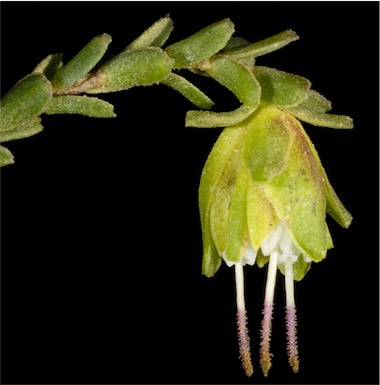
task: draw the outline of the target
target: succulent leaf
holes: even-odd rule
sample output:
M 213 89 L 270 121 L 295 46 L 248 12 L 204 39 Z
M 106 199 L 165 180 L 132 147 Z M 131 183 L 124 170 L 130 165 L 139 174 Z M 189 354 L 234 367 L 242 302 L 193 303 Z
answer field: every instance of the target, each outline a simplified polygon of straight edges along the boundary
M 104 33 L 94 38 L 65 65 L 56 73 L 52 81 L 55 92 L 61 92 L 65 90 L 87 74 L 88 74 L 102 58 L 112 40 L 111 36 Z
M 168 46 L 165 51 L 175 62 L 173 69 L 177 69 L 184 68 L 200 62 L 209 58 L 224 48 L 234 32 L 234 24 L 228 19 L 224 19 L 206 27 L 187 38 Z
M 186 119 L 185 123 L 186 127 L 199 127 L 208 128 L 223 127 L 227 127 L 239 124 L 247 118 L 256 110 L 256 106 L 243 105 L 235 110 L 226 112 L 202 111 L 198 111 L 194 110 L 188 111 L 186 115 Z
M 127 47 L 124 51 L 131 49 L 138 49 L 145 48 L 151 46 L 162 47 L 169 37 L 173 29 L 173 21 L 168 14 L 166 16 L 160 19 L 153 24 L 131 43 Z
M 15 163 L 14 162 L 14 158 L 11 152 L 6 148 L 0 145 L 0 167 L 1 167 Z
M 204 66 L 204 70 L 213 78 L 232 92 L 238 98 L 241 103 L 252 106 L 258 106 L 260 102 L 261 91 L 259 83 L 248 68 L 233 60 L 221 56 L 210 59 Z
M 198 107 L 204 109 L 209 109 L 214 105 L 213 101 L 198 88 L 186 79 L 181 76 L 174 73 L 172 73 L 160 83 L 166 85 L 180 93 L 191 102 Z
M 43 129 L 41 122 L 41 118 L 39 116 L 31 118 L 30 120 L 25 121 L 18 126 L 12 128 L 12 129 L 2 132 L 0 140 L 1 142 L 5 142 L 24 138 L 29 137 L 41 132 Z
M 36 73 L 29 75 L 21 80 L 1 99 L 0 106 L 0 131 L 4 131 L 9 130 L 36 116 L 40 115 L 43 112 L 52 96 L 52 88 L 51 84 L 43 74 Z
M 259 66 L 255 66 L 253 72 L 260 84 L 262 91 L 262 100 L 274 106 L 289 107 L 299 104 L 307 98 L 309 89 L 310 89 L 311 85 L 310 81 L 300 76 L 291 74 L 271 68 Z
M 349 129 L 353 128 L 353 121 L 351 117 L 343 115 L 330 114 L 321 112 L 314 111 L 300 106 L 294 106 L 296 107 L 287 108 L 287 112 L 288 111 L 300 120 L 305 122 L 316 126 L 333 128 L 338 129 Z
M 45 113 L 50 115 L 53 114 L 78 114 L 87 116 L 91 117 L 104 118 L 111 118 L 116 116 L 114 112 L 114 106 L 106 101 L 94 97 L 70 95 L 63 96 L 57 96 L 52 98 L 46 108 Z
M 128 50 L 116 56 L 105 63 L 97 72 L 104 76 L 103 84 L 87 92 L 92 94 L 112 92 L 125 90 L 137 86 L 144 86 L 156 84 L 163 80 L 170 74 L 172 67 L 172 61 L 165 53 L 162 49 L 155 47 L 148 47 L 148 48 L 137 50 Z
M 240 59 L 250 57 L 254 58 L 260 56 L 264 55 L 277 50 L 285 46 L 290 43 L 299 39 L 299 37 L 293 30 L 287 30 L 273 36 L 257 42 L 250 44 L 243 44 L 234 49 L 231 49 L 226 55 L 233 58 Z
M 47 79 L 51 80 L 55 75 L 60 68 L 62 68 L 63 64 L 62 58 L 62 54 L 52 54 L 50 55 L 49 55 L 38 64 L 34 69 L 32 73 L 40 73 L 44 75 Z

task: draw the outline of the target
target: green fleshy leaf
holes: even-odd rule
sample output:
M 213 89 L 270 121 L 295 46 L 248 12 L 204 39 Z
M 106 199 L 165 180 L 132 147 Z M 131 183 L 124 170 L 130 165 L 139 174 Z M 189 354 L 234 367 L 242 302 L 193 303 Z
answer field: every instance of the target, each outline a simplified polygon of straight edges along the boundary
M 175 62 L 173 69 L 180 69 L 200 62 L 209 58 L 224 48 L 234 32 L 234 26 L 230 19 L 224 19 L 206 27 L 187 38 L 168 46 L 165 51 Z
M 237 148 L 241 142 L 239 142 L 235 148 L 236 152 L 229 154 L 229 159 L 225 166 L 222 174 L 217 183 L 214 194 L 210 211 L 210 227 L 213 240 L 220 256 L 226 249 L 227 240 L 228 234 L 228 226 L 230 215 L 230 211 L 232 204 L 233 196 L 237 179 L 239 175 L 240 164 Z
M 92 94 L 113 92 L 125 90 L 137 86 L 146 86 L 156 84 L 165 79 L 170 74 L 172 67 L 172 60 L 166 55 L 164 51 L 156 47 L 150 47 L 140 50 L 128 50 L 118 55 L 107 62 L 98 70 L 98 73 L 104 77 L 101 85 L 87 92 Z
M 227 43 L 223 49 L 223 54 L 230 51 L 237 49 L 235 48 L 240 48 L 246 46 L 250 44 L 246 39 L 239 37 L 231 37 L 231 38 Z
M 9 130 L 36 116 L 40 115 L 43 112 L 52 96 L 52 89 L 51 84 L 43 74 L 31 74 L 19 81 L 2 99 L 0 103 L 0 131 L 4 131 Z
M 352 216 L 347 210 L 342 203 L 335 192 L 331 184 L 325 171 L 315 147 L 308 136 L 300 123 L 299 124 L 304 139 L 307 143 L 312 152 L 322 174 L 324 181 L 326 196 L 326 204 L 327 202 L 326 210 L 329 215 L 340 225 L 345 228 L 349 227 L 352 221 Z
M 304 101 L 299 104 L 299 107 L 303 107 L 309 110 L 310 110 L 322 113 L 329 111 L 332 109 L 332 105 L 330 101 L 322 95 L 315 91 L 311 89 L 307 91 L 307 97 Z
M 233 111 L 225 112 L 202 111 L 198 111 L 192 110 L 187 112 L 186 116 L 185 127 L 211 128 L 222 127 L 227 127 L 235 125 L 240 123 L 249 117 L 255 110 L 257 106 L 252 106 L 242 105 L 237 109 Z
M 91 71 L 104 55 L 112 39 L 110 35 L 104 33 L 94 38 L 76 55 L 64 66 L 57 72 L 52 81 L 53 86 L 56 92 L 61 92 L 73 85 Z
M 162 47 L 169 37 L 173 29 L 173 22 L 171 18 L 167 15 L 157 21 L 146 30 L 126 48 L 123 52 L 130 49 L 140 49 L 145 48 L 151 46 Z
M 62 54 L 52 54 L 50 55 L 49 55 L 38 64 L 34 69 L 32 73 L 40 73 L 44 75 L 47 79 L 51 80 L 55 75 L 59 69 L 63 67 Z
M 228 128 L 223 130 L 213 147 L 208 157 L 202 172 L 199 188 L 199 205 L 203 243 L 203 250 L 202 273 L 210 278 L 216 273 L 220 266 L 222 260 L 218 253 L 211 235 L 210 222 L 210 209 L 215 196 L 216 189 L 227 163 L 233 154 L 235 149 L 241 141 L 245 131 L 245 126 L 240 127 Z
M 326 188 L 327 207 L 326 208 L 327 212 L 338 224 L 344 228 L 348 228 L 352 221 L 352 216 L 347 210 L 342 203 L 335 192 L 328 179 L 324 171 L 324 176 Z
M 264 182 L 270 180 L 283 171 L 286 165 L 290 148 L 294 134 L 289 128 L 284 119 L 284 115 L 280 110 L 272 108 L 260 108 L 253 116 L 251 121 L 248 123 L 249 129 L 244 150 L 244 160 L 247 167 L 250 171 L 252 179 L 258 182 Z
M 320 112 L 313 111 L 309 109 L 304 108 L 300 106 L 296 106 L 291 108 L 287 108 L 287 112 L 288 111 L 300 120 L 313 125 L 321 127 L 325 127 L 339 129 L 351 129 L 354 127 L 352 118 L 348 116 L 342 115 L 329 114 Z
M 214 104 L 212 100 L 199 89 L 197 87 L 181 76 L 174 73 L 171 73 L 168 77 L 161 82 L 162 84 L 166 85 L 180 93 L 191 102 L 198 107 L 203 109 L 207 109 L 211 108 Z
M 4 131 L 1 134 L 0 142 L 5 142 L 13 140 L 20 139 L 32 136 L 42 131 L 44 126 L 42 126 L 40 117 L 34 117 L 29 120 L 25 121 L 18 126 L 14 127 L 10 130 Z
M 234 93 L 237 98 L 244 104 L 257 107 L 260 102 L 261 89 L 259 83 L 253 75 L 251 71 L 239 63 L 221 56 L 210 59 L 203 69 L 214 79 Z
M 290 43 L 299 39 L 299 37 L 293 30 L 287 30 L 266 39 L 247 45 L 243 45 L 234 49 L 233 49 L 226 53 L 227 56 L 232 57 L 236 59 L 240 59 L 249 57 L 253 57 L 252 58 L 264 55 L 277 50 L 285 46 Z
M 304 131 L 299 122 L 290 115 L 283 114 L 282 123 L 295 133 L 293 143 L 290 149 L 286 168 L 277 176 L 270 180 L 266 188 L 267 195 L 274 207 L 281 222 L 285 223 L 293 242 L 301 249 L 303 254 L 316 262 L 320 261 L 326 256 L 327 244 L 325 216 L 326 218 L 326 191 L 323 176 L 319 166 L 318 161 L 304 136 Z
M 45 113 L 50 115 L 53 114 L 78 114 L 87 116 L 91 117 L 104 118 L 111 118 L 116 116 L 114 112 L 114 106 L 106 101 L 94 97 L 82 96 L 73 96 L 58 96 L 52 98 L 47 106 Z
M 286 73 L 272 68 L 257 66 L 255 66 L 253 72 L 260 84 L 262 91 L 261 95 L 262 100 L 274 106 L 289 107 L 299 104 L 307 98 L 309 89 L 310 89 L 311 85 L 310 81 L 300 76 Z
M 14 158 L 11 152 L 6 148 L 0 145 L 0 167 L 1 167 L 15 163 L 14 162 Z
M 249 236 L 250 242 L 254 250 L 258 251 L 262 243 L 274 229 L 278 222 L 278 219 L 274 209 L 271 203 L 266 196 L 262 188 L 261 184 L 255 183 L 250 177 L 247 195 L 247 217 Z
M 235 262 L 239 262 L 241 259 L 248 243 L 247 209 L 247 189 L 249 176 L 245 169 L 241 168 L 237 177 L 229 210 L 229 215 L 227 227 L 226 246 L 226 256 L 229 261 Z

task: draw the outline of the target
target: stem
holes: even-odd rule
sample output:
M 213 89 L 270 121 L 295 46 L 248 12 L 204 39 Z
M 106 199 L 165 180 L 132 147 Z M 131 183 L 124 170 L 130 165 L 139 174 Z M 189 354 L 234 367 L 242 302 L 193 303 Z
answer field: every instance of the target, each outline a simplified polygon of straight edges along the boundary
M 243 267 L 242 263 L 236 263 L 235 266 L 236 299 L 237 303 L 237 317 L 238 337 L 239 349 L 240 357 L 245 374 L 249 377 L 253 375 L 253 369 L 250 350 L 249 337 L 247 325 L 247 320 L 245 304 L 244 291 L 244 276 Z
M 285 264 L 285 280 L 286 302 L 286 317 L 287 339 L 287 344 L 288 360 L 291 367 L 294 373 L 298 372 L 299 368 L 298 347 L 296 329 L 297 331 L 297 324 L 296 309 L 294 295 L 293 263 L 288 261 Z
M 263 311 L 263 316 L 261 333 L 260 354 L 260 363 L 264 376 L 267 377 L 270 368 L 272 364 L 271 363 L 270 342 L 272 325 L 273 303 L 275 286 L 276 282 L 277 266 L 278 254 L 279 253 L 275 252 L 271 254 L 269 262 L 268 267 L 265 295 Z

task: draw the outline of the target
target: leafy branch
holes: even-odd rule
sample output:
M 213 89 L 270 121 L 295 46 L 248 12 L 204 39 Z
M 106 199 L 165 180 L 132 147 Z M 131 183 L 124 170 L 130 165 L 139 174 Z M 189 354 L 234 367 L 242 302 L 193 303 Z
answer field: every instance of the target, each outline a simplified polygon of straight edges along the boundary
M 353 125 L 350 117 L 326 114 L 332 104 L 315 91 L 310 90 L 311 83 L 306 79 L 270 68 L 255 66 L 256 57 L 272 52 L 298 39 L 298 35 L 292 31 L 285 31 L 269 38 L 252 44 L 240 37 L 233 37 L 234 25 L 229 19 L 224 19 L 206 27 L 187 38 L 163 48 L 173 29 L 173 21 L 168 15 L 157 21 L 117 55 L 105 61 L 104 56 L 112 39 L 107 33 L 94 38 L 69 61 L 64 65 L 61 54 L 51 54 L 41 61 L 30 74 L 22 79 L 2 98 L 0 106 L 0 143 L 32 136 L 42 131 L 41 114 L 79 114 L 97 118 L 111 118 L 115 116 L 113 104 L 93 95 L 126 90 L 133 87 L 163 84 L 177 91 L 201 110 L 188 111 L 186 118 L 186 127 L 225 127 L 239 123 L 253 113 L 261 103 L 269 103 L 284 109 L 300 119 L 312 124 L 338 128 L 349 128 Z M 212 78 L 232 92 L 242 104 L 235 111 L 221 112 L 209 111 L 214 103 L 207 95 L 179 73 L 183 69 Z M 0 145 L 0 166 L 14 163 L 13 154 L 6 148 Z

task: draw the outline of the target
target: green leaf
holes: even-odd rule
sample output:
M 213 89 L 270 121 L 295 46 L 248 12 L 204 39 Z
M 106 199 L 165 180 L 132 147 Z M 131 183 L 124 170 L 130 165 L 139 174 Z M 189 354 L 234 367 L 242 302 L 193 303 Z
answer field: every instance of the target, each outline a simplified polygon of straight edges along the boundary
M 167 15 L 157 21 L 146 30 L 136 39 L 129 45 L 127 47 L 124 51 L 131 49 L 138 49 L 145 48 L 151 46 L 162 47 L 169 37 L 173 29 L 173 20 Z
M 171 73 L 168 77 L 161 82 L 162 84 L 166 85 L 180 93 L 191 102 L 198 107 L 203 109 L 207 109 L 211 108 L 214 104 L 212 100 L 199 89 L 197 87 L 181 76 L 174 73 Z
M 352 129 L 354 126 L 352 118 L 348 116 L 318 112 L 299 106 L 294 106 L 296 107 L 287 108 L 287 111 L 294 115 L 294 116 L 300 120 L 313 125 L 321 127 L 325 127 L 339 129 Z
M 324 176 L 326 187 L 327 209 L 326 207 L 327 212 L 338 224 L 344 228 L 348 228 L 353 220 L 351 215 L 344 206 L 335 192 L 328 179 L 324 171 Z
M 185 123 L 186 127 L 210 128 L 221 127 L 226 127 L 235 125 L 240 123 L 250 116 L 257 108 L 253 106 L 242 105 L 237 109 L 233 111 L 225 112 L 201 111 L 192 110 L 187 112 L 186 117 Z
M 244 104 L 258 107 L 260 101 L 261 90 L 259 83 L 253 75 L 251 71 L 239 63 L 224 57 L 216 57 L 209 60 L 203 68 L 210 76 L 234 93 L 237 98 Z
M 263 101 L 267 102 L 275 106 L 290 107 L 298 104 L 307 98 L 309 89 L 310 89 L 311 85 L 310 81 L 302 77 L 286 73 L 272 68 L 257 66 L 255 66 L 253 72 L 260 84 L 262 91 L 261 96 Z
M 320 261 L 326 256 L 327 246 L 326 226 L 325 222 L 326 214 L 326 192 L 323 175 L 313 151 L 305 137 L 304 131 L 300 123 L 290 115 L 283 114 L 282 124 L 287 125 L 295 134 L 288 158 L 287 165 L 283 172 L 270 180 L 266 188 L 266 194 L 273 205 L 281 222 L 286 224 L 290 235 L 295 245 L 300 248 L 303 254 L 316 262 Z
M 60 68 L 62 68 L 63 64 L 62 58 L 62 54 L 52 54 L 50 55 L 49 55 L 38 64 L 34 69 L 32 73 L 40 73 L 46 76 L 47 79 L 51 80 L 55 75 Z
M 105 63 L 98 71 L 98 73 L 104 75 L 103 84 L 87 92 L 92 94 L 120 91 L 128 89 L 137 86 L 144 86 L 156 84 L 164 80 L 170 74 L 172 67 L 172 60 L 166 55 L 164 51 L 156 47 L 150 47 L 140 50 L 128 50 L 118 55 Z
M 52 89 L 51 84 L 43 74 L 31 74 L 19 81 L 2 99 L 0 103 L 0 131 L 4 131 L 9 130 L 34 117 L 39 115 L 43 112 L 52 96 Z
M 260 247 L 262 243 L 274 229 L 278 222 L 278 219 L 273 206 L 266 196 L 261 184 L 254 182 L 250 177 L 247 195 L 247 217 L 249 237 L 252 248 L 257 251 Z
M 221 175 L 215 188 L 210 211 L 210 227 L 213 240 L 220 256 L 225 251 L 227 246 L 228 228 L 231 207 L 237 178 L 238 179 L 240 167 L 239 156 L 237 148 L 241 146 L 239 142 L 235 148 L 236 152 L 229 153 L 228 161 L 225 165 L 222 175 Z M 228 259 L 232 260 L 229 256 Z
M 252 58 L 264 55 L 279 49 L 294 41 L 298 40 L 299 36 L 295 32 L 291 30 L 287 30 L 266 39 L 250 44 L 241 46 L 231 50 L 225 53 L 225 55 L 232 58 L 239 59 L 250 57 Z
M 347 210 L 342 203 L 335 192 L 330 182 L 317 152 L 313 144 L 300 123 L 299 124 L 300 128 L 301 128 L 300 132 L 302 133 L 304 139 L 307 143 L 319 167 L 319 169 L 323 177 L 326 197 L 326 210 L 329 215 L 340 225 L 345 228 L 349 227 L 352 221 L 352 216 Z M 327 238 L 331 245 L 332 248 L 332 243 L 331 236 L 328 231 Z
M 232 51 L 236 49 L 236 48 L 240 48 L 246 46 L 250 44 L 246 39 L 239 37 L 231 37 L 231 38 L 223 49 L 223 54 L 224 56 L 228 56 L 230 55 L 225 55 L 226 52 Z
M 311 89 L 307 91 L 307 98 L 299 104 L 299 107 L 303 107 L 310 110 L 323 113 L 328 111 L 332 109 L 332 105 L 330 101 L 326 98 L 317 92 Z
M 209 58 L 221 50 L 227 43 L 231 37 L 234 31 L 234 24 L 228 19 L 224 19 L 206 27 L 187 38 L 168 46 L 165 51 L 175 62 L 173 69 L 183 68 L 200 62 Z
M 246 201 L 249 176 L 245 169 L 241 168 L 238 175 L 233 192 L 231 203 L 229 210 L 229 215 L 227 227 L 226 248 L 226 258 L 230 261 L 235 262 L 239 262 L 243 255 L 245 249 L 248 243 L 247 211 Z
M 6 148 L 2 146 L 0 146 L 0 167 L 1 167 L 15 163 L 14 162 L 14 158 L 11 152 Z
M 213 147 L 208 157 L 202 172 L 199 188 L 199 205 L 203 243 L 203 255 L 202 270 L 203 274 L 209 277 L 213 276 L 221 265 L 221 258 L 218 253 L 211 235 L 210 222 L 210 211 L 213 200 L 214 202 L 216 188 L 228 161 L 241 141 L 245 131 L 244 125 L 240 127 L 228 128 L 223 130 Z
M 254 115 L 250 122 L 244 149 L 244 160 L 247 167 L 250 171 L 252 179 L 258 182 L 266 182 L 282 172 L 286 166 L 289 154 L 289 150 L 292 144 L 294 134 L 289 128 L 287 122 L 284 118 L 284 113 L 277 109 L 271 108 L 260 108 Z
M 25 121 L 21 124 L 9 130 L 1 132 L 0 142 L 5 142 L 13 140 L 20 139 L 32 136 L 42 131 L 44 126 L 42 126 L 40 117 L 34 117 L 29 120 Z
M 104 118 L 111 118 L 116 116 L 114 112 L 114 106 L 106 101 L 94 97 L 82 96 L 73 96 L 61 96 L 53 97 L 47 106 L 45 113 L 50 115 L 53 114 L 78 114 L 87 116 L 91 117 Z
M 53 86 L 56 92 L 61 92 L 73 85 L 80 79 L 86 75 L 91 71 L 104 55 L 112 39 L 110 35 L 104 33 L 94 38 L 76 55 L 63 67 L 57 72 L 52 81 Z

